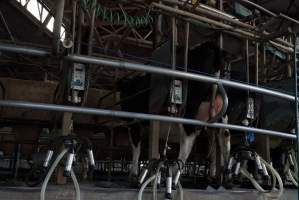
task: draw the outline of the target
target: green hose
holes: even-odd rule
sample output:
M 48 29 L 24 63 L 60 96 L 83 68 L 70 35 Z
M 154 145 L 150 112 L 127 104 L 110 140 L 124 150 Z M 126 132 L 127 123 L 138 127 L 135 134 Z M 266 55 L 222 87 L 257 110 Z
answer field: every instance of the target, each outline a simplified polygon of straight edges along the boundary
M 94 8 L 93 4 L 93 0 L 82 0 L 81 3 L 82 8 L 86 11 L 89 11 L 91 14 L 91 10 L 95 9 L 96 11 L 96 17 L 100 17 L 107 22 L 111 24 L 118 25 L 123 25 L 127 26 L 134 27 L 146 26 L 153 23 L 153 18 L 150 14 L 151 10 L 151 6 L 147 11 L 146 15 L 142 16 L 134 16 L 130 15 L 124 10 L 120 11 L 122 12 L 114 11 L 112 10 L 103 6 L 98 3 Z

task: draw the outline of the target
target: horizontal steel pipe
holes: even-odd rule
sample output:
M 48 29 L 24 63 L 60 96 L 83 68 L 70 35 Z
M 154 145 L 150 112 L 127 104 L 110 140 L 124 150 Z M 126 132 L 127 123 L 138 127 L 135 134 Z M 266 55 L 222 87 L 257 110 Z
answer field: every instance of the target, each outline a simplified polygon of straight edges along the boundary
M 110 117 L 115 117 L 130 118 L 135 119 L 160 121 L 164 122 L 177 123 L 188 124 L 198 126 L 204 126 L 214 128 L 222 128 L 234 130 L 248 132 L 252 132 L 267 135 L 280 137 L 292 139 L 296 139 L 296 135 L 280 132 L 250 127 L 247 127 L 235 125 L 219 123 L 209 123 L 197 120 L 173 117 L 158 115 L 140 113 L 119 111 L 91 108 L 70 106 L 50 104 L 38 103 L 18 101 L 6 100 L 0 100 L 0 106 L 19 108 L 31 109 L 36 110 L 42 110 L 63 112 L 67 112 L 84 114 L 95 115 Z
M 4 51 L 9 52 L 18 53 L 30 55 L 37 56 L 49 56 L 51 54 L 50 52 L 45 50 L 32 47 L 23 46 L 17 45 L 12 44 L 0 43 L 0 51 Z
M 214 8 L 210 11 L 206 9 L 198 7 L 194 8 L 194 9 L 200 13 L 213 17 L 214 17 L 220 20 L 224 20 L 235 25 L 245 28 L 249 30 L 255 29 L 255 27 L 245 23 L 239 21 L 239 20 L 232 18 L 230 18 L 227 14 L 222 11 L 218 10 Z M 251 37 L 251 39 L 261 39 L 259 38 L 257 33 L 252 33 L 244 30 L 238 29 L 235 27 L 229 28 L 229 25 L 224 23 L 213 20 L 207 18 L 209 22 L 201 16 L 195 20 L 205 21 L 204 22 L 213 24 L 214 25 L 219 26 L 222 28 L 228 29 L 233 32 L 231 33 L 236 33 L 240 34 L 244 37 Z M 276 41 L 270 41 L 271 44 L 283 49 L 284 50 L 288 52 L 293 52 L 292 48 L 294 48 L 292 44 L 280 38 L 278 38 L 274 40 Z M 160 4 L 160 8 L 156 3 L 153 3 L 153 5 L 161 9 L 163 9 L 169 12 L 173 12 L 177 14 L 183 15 L 190 15 L 188 16 L 186 17 L 192 17 L 193 14 L 193 19 L 195 14 L 181 10 L 179 12 L 174 10 L 169 9 L 169 7 L 164 5 Z M 180 2 L 176 0 L 163 0 L 163 2 L 165 2 L 177 5 L 183 6 L 185 4 L 182 2 Z M 268 35 L 270 34 L 266 31 L 262 34 Z M 189 6 L 186 7 L 191 7 L 191 5 Z
M 86 56 L 78 55 L 68 55 L 65 59 L 74 62 L 89 64 L 100 65 L 119 68 L 122 69 L 141 71 L 151 73 L 159 74 L 172 77 L 176 77 L 190 80 L 199 81 L 210 83 L 219 83 L 231 87 L 250 91 L 273 96 L 293 101 L 295 101 L 295 97 L 291 95 L 259 87 L 249 85 L 237 82 L 221 79 L 216 78 L 205 75 L 190 73 L 174 70 L 140 64 L 131 63 L 123 61 L 114 60 L 102 58 Z
M 287 94 L 249 85 L 241 83 L 225 80 L 203 75 L 189 73 L 178 71 L 171 70 L 163 68 L 150 66 L 141 64 L 129 63 L 129 62 L 109 60 L 109 59 L 93 57 L 77 55 L 69 55 L 64 58 L 70 61 L 88 64 L 93 64 L 121 68 L 132 70 L 141 71 L 152 73 L 160 74 L 168 76 L 177 77 L 191 80 L 207 82 L 212 83 L 221 83 L 224 85 L 232 87 L 251 91 L 283 98 L 288 100 L 295 101 L 295 97 Z M 47 56 L 51 54 L 47 51 L 30 47 L 26 47 L 14 45 L 0 43 L 0 50 L 18 53 L 22 53 L 30 55 L 41 56 Z

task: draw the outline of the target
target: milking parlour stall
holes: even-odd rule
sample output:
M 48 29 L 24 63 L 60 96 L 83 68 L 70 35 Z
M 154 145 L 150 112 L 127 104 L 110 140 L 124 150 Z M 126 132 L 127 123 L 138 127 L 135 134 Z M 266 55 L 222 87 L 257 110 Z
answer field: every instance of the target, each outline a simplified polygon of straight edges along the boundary
M 0 0 L 0 200 L 98 200 L 102 199 L 141 200 L 295 200 L 299 197 L 298 187 L 299 75 L 299 0 L 110 0 Z

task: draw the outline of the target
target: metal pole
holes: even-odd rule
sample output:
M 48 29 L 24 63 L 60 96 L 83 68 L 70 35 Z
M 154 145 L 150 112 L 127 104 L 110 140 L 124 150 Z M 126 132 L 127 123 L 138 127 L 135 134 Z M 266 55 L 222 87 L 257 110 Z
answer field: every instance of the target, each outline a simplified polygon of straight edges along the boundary
M 234 25 L 236 25 L 249 30 L 254 30 L 257 28 L 256 27 L 245 23 L 240 21 L 236 18 L 220 10 L 207 6 L 203 4 L 199 4 L 199 6 L 195 8 L 196 11 L 202 14 L 207 15 L 211 17 L 216 18 L 220 20 L 224 20 Z M 163 2 L 181 6 L 185 5 L 184 4 L 185 3 L 176 0 L 163 0 Z M 285 41 L 280 38 L 277 39 L 277 41 L 288 47 L 289 47 L 293 48 L 293 44 Z M 293 21 L 298 21 L 287 16 L 288 18 L 285 19 L 295 22 Z M 192 5 L 186 5 L 188 8 L 189 9 L 193 9 Z M 268 35 L 269 33 L 265 31 L 264 30 L 263 34 Z M 281 13 L 281 17 L 284 17 L 283 13 L 282 15 Z
M 97 0 L 93 0 L 92 9 L 91 19 L 90 30 L 89 36 L 88 47 L 88 55 L 92 55 L 93 45 L 94 28 L 95 24 L 95 20 L 96 8 Z
M 156 25 L 156 29 L 155 40 L 155 45 L 156 47 L 160 46 L 162 39 L 162 19 L 163 15 L 162 14 L 158 14 Z M 161 3 L 163 2 L 159 1 L 160 4 L 163 4 Z
M 63 17 L 64 10 L 65 0 L 57 0 L 56 3 L 56 8 L 54 25 L 53 30 L 53 51 L 56 55 L 59 51 L 60 43 L 61 25 L 62 27 Z
M 259 5 L 247 0 L 239 0 L 237 1 L 243 2 L 252 6 L 253 6 L 258 9 L 264 12 L 273 17 L 277 17 L 278 16 L 274 13 L 270 11 Z
M 77 9 L 77 1 L 73 1 L 72 6 L 73 6 L 72 15 L 72 39 L 73 43 L 76 43 L 75 42 L 76 27 L 76 23 Z M 76 44 L 73 44 L 72 48 L 71 49 L 71 53 L 74 53 L 75 45 Z
M 152 121 L 158 121 L 174 123 L 190 124 L 190 125 L 211 127 L 212 128 L 221 128 L 234 130 L 248 132 L 252 132 L 260 134 L 287 138 L 292 139 L 297 139 L 296 135 L 275 131 L 255 128 L 251 127 L 247 127 L 235 125 L 219 123 L 208 123 L 200 120 L 180 118 L 167 116 L 149 114 L 130 112 L 110 110 L 91 108 L 70 106 L 50 104 L 19 101 L 7 100 L 0 100 L 0 106 L 20 108 L 36 110 L 42 110 L 62 112 L 67 112 L 85 114 L 96 115 L 110 117 L 115 117 L 135 119 L 145 120 Z
M 177 14 L 181 15 L 184 19 L 185 20 L 196 24 L 198 20 L 199 21 L 217 26 L 220 28 L 225 29 L 224 31 L 228 33 L 231 33 L 236 35 L 239 37 L 248 37 L 254 39 L 262 39 L 261 35 L 260 34 L 249 32 L 221 22 L 212 19 L 188 12 L 171 7 L 165 5 L 154 3 L 153 4 L 154 6 L 158 8 L 166 11 L 170 13 Z M 273 42 L 275 41 L 270 41 L 270 43 L 274 45 L 284 49 L 285 51 L 292 52 L 293 50 L 293 45 L 279 38 L 275 40 L 280 43 Z M 269 35 L 267 34 L 270 34 L 265 32 L 264 34 Z M 193 19 L 195 20 L 190 20 Z
M 255 76 L 256 86 L 258 86 L 259 82 L 259 44 L 257 41 L 255 44 L 255 62 L 256 60 L 255 65 L 256 69 L 255 71 L 256 75 L 255 73 L 256 77 Z
M 294 65 L 295 89 L 295 101 L 296 109 L 295 107 L 296 121 L 296 126 L 297 144 L 297 162 L 299 165 L 298 155 L 299 157 L 299 111 L 298 92 L 298 74 L 297 57 L 297 52 L 296 48 L 297 44 L 297 35 L 298 34 L 294 33 L 294 39 L 293 37 L 294 47 L 294 53 L 293 55 Z M 299 196 L 299 190 L 297 190 L 298 194 L 298 198 Z M 299 178 L 299 174 L 297 174 L 298 177 L 296 178 Z
M 249 42 L 247 39 L 245 42 L 245 54 L 246 70 L 246 80 L 247 84 L 250 84 L 250 73 L 249 58 Z M 247 93 L 247 100 L 249 97 L 249 90 Z
M 176 18 L 174 15 L 171 19 L 172 27 L 172 55 L 171 59 L 172 58 L 171 62 L 172 68 L 174 71 L 176 68 L 176 54 L 177 38 L 177 29 Z M 177 6 L 174 7 L 177 8 Z
M 172 77 L 176 77 L 184 79 L 207 82 L 210 83 L 220 83 L 226 86 L 250 91 L 259 93 L 278 97 L 292 101 L 296 101 L 294 96 L 279 92 L 263 88 L 232 81 L 217 78 L 199 74 L 189 73 L 184 72 L 175 70 L 171 70 L 159 67 L 133 63 L 122 61 L 112 60 L 104 58 L 99 58 L 95 57 L 78 55 L 74 54 L 75 55 L 69 55 L 63 58 L 67 60 L 74 62 L 89 64 L 101 65 L 106 66 L 119 68 L 124 69 L 140 71 L 164 75 Z M 51 54 L 47 51 L 41 50 L 35 48 L 25 47 L 15 45 L 11 45 L 0 43 L 0 50 L 39 56 L 48 56 Z
M 220 32 L 219 37 L 219 45 L 220 49 L 223 49 L 223 36 L 222 32 Z M 219 10 L 222 11 L 223 11 L 223 0 L 219 0 Z
M 77 46 L 76 53 L 79 54 L 81 53 L 81 49 L 82 35 L 82 26 L 84 23 L 84 12 L 82 8 L 80 8 L 79 11 L 78 29 L 77 40 Z
M 186 22 L 185 27 L 186 28 L 185 43 L 184 58 L 184 71 L 187 72 L 188 63 L 188 59 L 189 45 L 189 40 L 190 26 L 189 22 Z
M 159 67 L 150 66 L 142 64 L 131 63 L 123 61 L 115 61 L 107 59 L 88 56 L 74 55 L 70 55 L 65 57 L 65 59 L 74 62 L 90 64 L 100 65 L 119 68 L 122 69 L 141 71 L 145 72 L 158 74 L 165 75 L 171 77 L 176 77 L 184 79 L 199 81 L 211 83 L 220 83 L 226 86 L 241 89 L 247 90 L 264 94 L 278 97 L 293 101 L 295 101 L 295 97 L 290 95 L 259 87 L 249 85 L 237 82 L 217 78 L 204 75 L 189 73 L 184 72 L 180 71 L 167 69 Z
M 19 53 L 29 55 L 35 56 L 39 56 L 43 57 L 50 56 L 51 54 L 51 52 L 41 49 L 31 47 L 15 45 L 3 43 L 0 43 L 0 51 L 4 51 L 8 52 Z

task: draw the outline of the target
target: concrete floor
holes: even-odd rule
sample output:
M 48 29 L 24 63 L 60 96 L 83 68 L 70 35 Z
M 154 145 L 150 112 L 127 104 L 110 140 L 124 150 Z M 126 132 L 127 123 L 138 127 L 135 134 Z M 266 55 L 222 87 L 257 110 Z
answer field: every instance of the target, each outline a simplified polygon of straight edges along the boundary
M 221 190 L 221 191 L 212 189 L 206 190 L 195 190 L 186 189 L 184 192 L 184 199 L 187 200 L 254 200 L 269 200 L 254 190 L 245 190 L 241 189 L 229 190 Z M 119 189 L 103 188 L 95 187 L 91 185 L 81 185 L 81 200 L 136 200 L 137 198 L 138 191 L 134 189 Z M 40 188 L 16 187 L 0 187 L 0 200 L 39 200 L 39 196 Z M 55 186 L 53 185 L 48 188 L 46 195 L 46 200 L 74 200 L 74 191 L 72 185 L 62 186 Z M 297 194 L 297 190 L 290 189 L 286 189 L 283 196 L 280 200 L 298 200 Z M 150 191 L 146 191 L 144 200 L 151 200 L 152 198 Z M 164 199 L 162 192 L 159 199 Z

